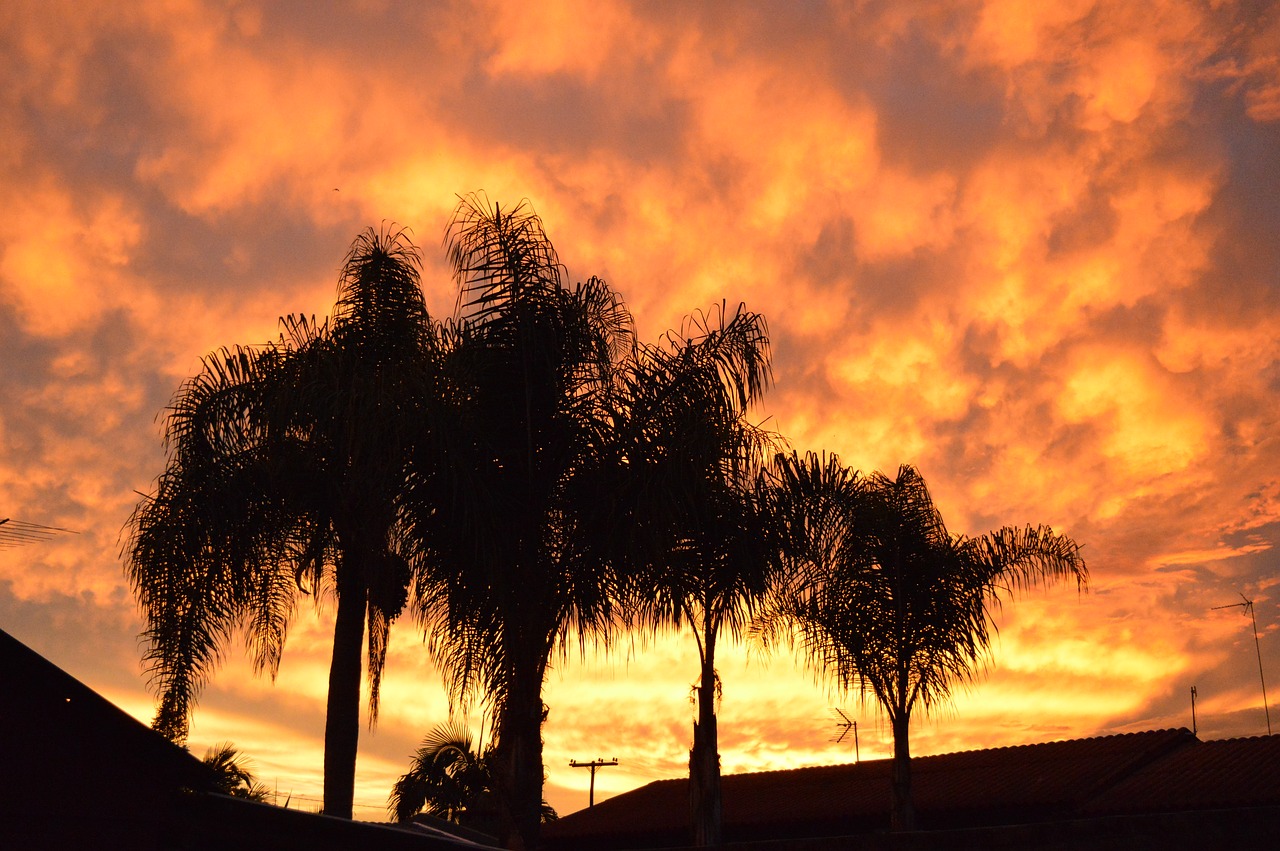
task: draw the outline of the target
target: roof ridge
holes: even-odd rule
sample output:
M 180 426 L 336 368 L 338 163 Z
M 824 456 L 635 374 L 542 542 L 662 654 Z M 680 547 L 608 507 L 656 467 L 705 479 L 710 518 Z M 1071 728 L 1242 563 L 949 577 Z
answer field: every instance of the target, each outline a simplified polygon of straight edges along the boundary
M 1000 752 L 1057 745 L 1128 738 L 1164 736 L 1185 734 L 1190 735 L 1190 731 L 1184 728 L 1164 728 L 1157 730 L 1114 733 L 1077 738 L 1056 739 L 1042 742 L 1032 742 L 983 748 L 971 748 L 943 753 L 912 757 L 913 762 L 917 759 L 928 759 L 956 754 L 987 752 Z
M 1273 734 L 1258 734 L 1250 736 L 1239 736 L 1217 739 L 1204 739 L 1200 740 L 1202 744 L 1253 741 L 1269 739 L 1275 739 L 1280 740 L 1280 732 Z
M 1041 748 L 1050 746 L 1122 739 L 1155 738 L 1172 738 L 1193 735 L 1186 727 L 1118 733 L 1078 738 L 1057 739 L 1043 742 L 1033 742 L 982 748 L 971 748 L 926 755 L 912 755 L 912 762 L 940 759 L 962 754 L 987 753 L 999 753 L 1025 749 Z M 845 762 L 795 766 L 788 768 L 776 768 L 753 771 L 741 771 L 723 774 L 724 778 L 776 774 L 825 769 L 853 768 L 863 764 L 892 761 L 892 757 L 879 757 L 852 763 Z M 667 779 L 688 780 L 684 777 Z

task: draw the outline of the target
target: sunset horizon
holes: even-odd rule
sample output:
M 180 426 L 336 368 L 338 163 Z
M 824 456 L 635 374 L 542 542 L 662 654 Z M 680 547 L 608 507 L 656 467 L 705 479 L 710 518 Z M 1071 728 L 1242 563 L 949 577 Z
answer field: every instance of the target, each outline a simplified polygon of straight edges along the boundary
M 144 618 L 124 573 L 128 518 L 165 468 L 165 408 L 211 352 L 278 340 L 281 316 L 329 317 L 346 251 L 365 228 L 406 227 L 422 257 L 422 291 L 433 319 L 452 317 L 458 298 L 444 242 L 458 200 L 476 191 L 505 210 L 525 200 L 539 216 L 571 283 L 602 277 L 630 309 L 639 341 L 652 344 L 695 313 L 742 304 L 767 320 L 774 382 L 749 416 L 798 452 L 832 453 L 863 474 L 917 466 L 951 533 L 975 536 L 1004 526 L 1047 525 L 1079 542 L 1090 573 L 1087 594 L 1062 585 L 1024 592 L 1000 611 L 987 672 L 931 714 L 912 716 L 912 756 L 1194 726 L 1202 740 L 1267 734 L 1261 680 L 1275 672 L 1280 477 L 1280 14 L 1244 4 L 1069 2 L 1046 8 L 1005 0 L 852 5 L 549 3 L 334 4 L 313 12 L 296 5 L 186 1 L 121 9 L 109 4 L 12 3 L 0 12 L 1 115 L 10 137 L 0 143 L 0 519 L 75 532 L 0 541 L 0 627 L 147 725 L 157 709 L 142 666 Z M 698 654 L 692 635 L 622 633 L 610 648 L 554 655 L 544 691 L 546 798 L 563 815 L 586 806 L 588 775 L 569 762 L 618 758 L 594 777 L 596 802 L 655 780 L 688 776 Z M 193 755 L 228 740 L 251 759 L 256 777 L 293 807 L 319 810 L 333 599 L 301 600 L 276 679 L 256 675 L 238 634 L 199 699 L 187 743 Z M 724 774 L 855 761 L 834 709 L 857 721 L 861 760 L 890 757 L 893 736 L 875 701 L 839 692 L 799 654 L 742 636 L 720 650 L 719 750 Z M 362 709 L 355 817 L 385 821 L 387 796 L 426 733 L 451 718 L 446 690 L 409 613 L 394 623 L 376 727 Z M 488 739 L 492 726 L 478 702 L 462 720 Z

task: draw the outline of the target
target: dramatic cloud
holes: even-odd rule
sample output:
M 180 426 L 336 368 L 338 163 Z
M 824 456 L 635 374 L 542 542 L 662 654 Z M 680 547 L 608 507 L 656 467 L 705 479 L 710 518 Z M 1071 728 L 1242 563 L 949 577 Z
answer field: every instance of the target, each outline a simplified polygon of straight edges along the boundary
M 1202 736 L 1263 732 L 1253 636 L 1239 596 L 1255 601 L 1264 665 L 1275 665 L 1280 481 L 1280 18 L 1265 4 L 1083 0 L 1045 4 L 1011 2 L 720 4 L 581 2 L 325 3 L 179 2 L 133 6 L 18 1 L 0 7 L 0 460 L 0 515 L 76 530 L 44 543 L 0 552 L 0 625 L 145 720 L 152 712 L 135 640 L 141 624 L 121 573 L 119 531 L 164 464 L 157 418 L 183 379 L 217 346 L 270 340 L 283 313 L 327 314 L 343 254 L 358 231 L 389 220 L 411 227 L 423 250 L 429 308 L 447 316 L 455 300 L 439 242 L 458 194 L 480 189 L 506 206 L 530 198 L 575 279 L 598 273 L 625 296 L 645 340 L 716 304 L 744 301 L 769 319 L 777 382 L 759 416 L 797 448 L 832 451 L 866 471 L 918 464 L 953 532 L 1044 521 L 1082 541 L 1095 581 L 1086 597 L 1056 589 L 1007 607 L 989 677 L 915 732 L 915 753 L 1190 724 L 1190 686 L 1197 685 Z M 548 685 L 548 797 L 563 811 L 585 804 L 585 779 L 567 760 L 618 756 L 596 781 L 603 795 L 686 770 L 696 653 L 685 635 L 559 660 Z M 192 733 L 193 750 L 229 738 L 256 760 L 261 775 L 308 806 L 318 792 L 330 612 L 323 609 L 294 628 L 277 682 L 256 678 L 236 647 L 202 701 Z M 785 650 L 767 659 L 739 647 L 723 662 L 722 755 L 729 772 L 852 758 L 848 744 L 831 745 L 831 704 L 858 714 L 863 757 L 888 753 L 888 735 L 872 707 L 832 693 Z M 393 641 L 378 729 L 364 734 L 357 799 L 374 818 L 420 736 L 447 716 L 446 698 L 413 625 L 401 623 Z

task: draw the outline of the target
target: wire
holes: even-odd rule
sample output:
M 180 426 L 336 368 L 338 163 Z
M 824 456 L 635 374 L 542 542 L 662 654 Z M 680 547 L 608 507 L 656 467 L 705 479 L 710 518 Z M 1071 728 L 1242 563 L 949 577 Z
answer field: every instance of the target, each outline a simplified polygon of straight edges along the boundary
M 30 543 L 45 541 L 51 539 L 56 533 L 79 534 L 72 530 L 15 520 L 3 517 L 0 521 L 0 549 L 10 549 Z

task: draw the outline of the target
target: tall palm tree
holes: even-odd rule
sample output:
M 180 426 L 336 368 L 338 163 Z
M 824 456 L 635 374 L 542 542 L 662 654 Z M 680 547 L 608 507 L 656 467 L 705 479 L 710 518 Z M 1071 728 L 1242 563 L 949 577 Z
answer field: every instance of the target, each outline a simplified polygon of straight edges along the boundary
M 842 687 L 869 691 L 889 717 L 894 737 L 892 827 L 898 831 L 916 828 L 911 789 L 909 726 L 913 709 L 928 711 L 949 698 L 956 685 L 973 682 L 988 656 L 995 608 L 1018 591 L 1071 579 L 1082 592 L 1087 584 L 1087 569 L 1075 542 L 1043 526 L 1007 527 L 976 537 L 949 534 L 921 476 L 914 467 L 903 465 L 893 479 L 879 473 L 864 478 L 842 466 L 834 456 L 824 459 L 811 455 L 779 458 L 770 513 L 793 585 L 780 594 L 774 616 L 785 614 L 798 631 L 814 665 Z
M 541 694 L 550 658 L 571 631 L 583 642 L 608 639 L 616 593 L 596 504 L 618 454 L 610 449 L 617 378 L 635 347 L 630 318 L 620 299 L 598 278 L 570 287 L 539 219 L 525 202 L 508 211 L 473 195 L 462 200 L 446 239 L 460 291 L 445 367 L 453 414 L 429 450 L 419 453 L 404 504 L 415 539 L 422 545 L 423 569 L 414 600 L 455 705 L 481 695 L 492 708 L 497 736 L 493 758 L 502 842 L 531 848 L 537 845 L 543 776 L 541 730 L 546 713 Z
M 690 755 L 690 806 L 695 845 L 718 845 L 721 840 L 721 800 L 716 705 L 720 684 L 715 664 L 717 643 L 725 632 L 737 638 L 749 621 L 755 601 L 763 596 L 769 576 L 763 545 L 757 495 L 761 461 L 775 436 L 745 421 L 746 410 L 762 395 L 771 377 L 765 319 L 740 307 L 730 316 L 723 307 L 690 319 L 680 331 L 668 333 L 664 346 L 647 346 L 627 379 L 623 451 L 627 459 L 627 480 L 616 485 L 615 512 L 630 519 L 628 533 L 618 538 L 632 567 L 625 593 L 633 619 L 648 630 L 688 627 L 694 636 L 699 655 L 698 712 Z
M 164 423 L 168 460 L 154 494 L 139 505 L 129 521 L 130 536 L 125 548 L 126 572 L 146 616 L 146 659 L 160 698 L 155 727 L 176 742 L 185 739 L 190 712 L 233 632 L 244 628 L 257 670 L 275 675 L 300 592 L 318 600 L 332 593 L 337 602 L 327 704 L 324 767 L 324 812 L 350 818 L 359 732 L 361 657 L 367 623 L 371 723 L 375 717 L 389 626 L 404 607 L 411 574 L 395 506 L 403 485 L 409 447 L 423 434 L 437 335 L 421 297 L 416 250 L 403 232 L 368 231 L 356 239 L 344 265 L 333 316 L 321 325 L 301 317 L 281 321 L 285 330 L 276 344 L 222 350 L 205 358 L 203 371 L 182 385 Z

